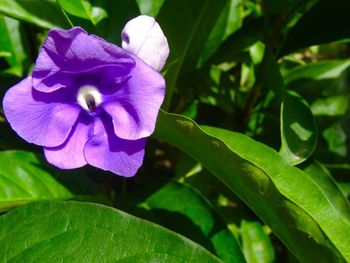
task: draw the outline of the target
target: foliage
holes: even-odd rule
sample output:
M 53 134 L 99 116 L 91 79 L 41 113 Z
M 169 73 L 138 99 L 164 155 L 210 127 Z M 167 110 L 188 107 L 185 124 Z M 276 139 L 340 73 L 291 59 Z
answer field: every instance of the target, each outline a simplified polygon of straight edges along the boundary
M 349 206 L 350 184 L 350 109 L 350 61 L 349 0 L 297 0 L 176 0 L 138 0 L 134 1 L 88 0 L 0 0 L 0 98 L 12 86 L 30 73 L 47 31 L 52 28 L 69 28 L 77 25 L 120 46 L 120 32 L 127 21 L 140 14 L 155 16 L 170 44 L 170 56 L 163 72 L 167 85 L 166 97 L 158 117 L 156 131 L 148 141 L 143 166 L 135 177 L 126 179 L 89 166 L 75 170 L 61 171 L 49 166 L 44 160 L 42 150 L 21 140 L 11 129 L 0 110 L 0 212 L 0 261 L 71 262 L 221 262 L 350 262 L 350 213 Z

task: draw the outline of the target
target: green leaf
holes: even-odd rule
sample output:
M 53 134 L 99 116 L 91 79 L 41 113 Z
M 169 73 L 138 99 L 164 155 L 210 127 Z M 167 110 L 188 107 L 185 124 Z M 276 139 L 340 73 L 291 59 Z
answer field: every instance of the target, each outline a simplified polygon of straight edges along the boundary
M 0 57 L 6 57 L 4 58 L 8 57 L 11 57 L 12 56 L 11 52 L 4 51 L 0 51 Z
M 330 79 L 338 78 L 350 65 L 350 59 L 345 59 L 347 60 L 342 60 L 322 61 L 310 64 L 303 66 L 296 67 L 291 70 L 284 75 L 284 80 L 286 85 L 294 81 L 298 80 L 309 79 L 313 80 Z
M 27 57 L 25 46 L 23 44 L 23 40 L 22 35 L 20 29 L 20 22 L 12 18 L 0 15 L 0 46 L 2 52 L 8 52 L 9 56 L 4 57 L 17 76 L 22 76 L 24 65 L 26 61 Z
M 202 51 L 198 62 L 198 66 L 202 66 L 215 52 L 223 41 L 234 32 L 241 27 L 243 18 L 240 8 L 241 8 L 240 4 L 241 0 L 229 0 L 220 15 L 204 46 Z
M 31 201 L 49 199 L 67 199 L 72 198 L 72 194 L 49 173 L 45 169 L 39 160 L 33 153 L 22 151 L 2 151 L 0 154 L 0 211 L 5 211 L 9 209 Z
M 332 96 L 320 99 L 316 99 L 311 106 L 312 113 L 317 116 L 341 116 L 345 114 L 347 110 L 348 106 L 348 98 L 345 96 L 338 95 L 340 96 Z
M 349 242 L 350 230 L 350 223 L 335 207 L 315 181 L 300 170 L 287 164 L 276 151 L 241 134 L 211 127 L 204 127 L 200 128 L 191 120 L 177 115 L 161 112 L 159 116 L 155 135 L 160 138 L 178 147 L 200 162 L 218 178 L 222 181 L 254 211 L 274 232 L 287 246 L 299 260 L 312 262 L 316 257 L 324 262 L 343 261 L 350 258 L 350 246 Z
M 224 262 L 244 262 L 244 258 L 238 243 L 234 236 L 230 232 L 223 221 L 206 200 L 193 190 L 183 185 L 173 182 L 169 182 L 145 200 L 141 205 L 156 212 L 157 216 L 161 218 L 164 226 L 177 232 L 183 235 L 189 234 L 192 240 L 206 247 L 204 241 L 210 240 L 209 248 L 211 247 Z M 193 223 L 193 228 L 190 227 Z M 188 223 L 186 220 L 190 220 Z
M 259 41 L 257 42 L 249 48 L 249 50 L 250 56 L 254 64 L 256 65 L 262 62 L 264 56 L 265 48 L 265 44 L 263 44 L 263 43 Z
M 350 220 L 350 216 L 349 203 L 345 196 L 343 194 L 335 181 L 329 172 L 321 163 L 317 162 L 313 162 L 308 165 L 304 168 L 305 173 L 307 173 L 313 180 L 317 182 L 319 186 L 320 186 L 328 197 L 337 208 L 344 216 Z
M 287 54 L 297 49 L 314 45 L 336 41 L 348 38 L 350 38 L 350 32 L 348 28 L 350 21 L 349 11 L 350 9 L 350 1 L 346 0 L 335 0 L 333 1 L 320 1 L 307 12 L 290 31 L 285 41 L 285 45 L 281 53 L 283 54 Z
M 218 259 L 198 245 L 179 235 L 161 227 L 137 218 L 112 208 L 94 204 L 74 202 L 37 202 L 14 210 L 0 218 L 0 243 L 5 245 L 0 246 L 0 260 L 6 262 L 113 262 L 220 262 Z
M 22 20 L 32 23 L 40 27 L 51 29 L 56 27 L 61 28 L 69 28 L 70 26 L 60 9 L 58 7 L 54 0 L 33 0 L 29 1 L 23 0 L 0 0 L 0 13 Z
M 86 19 L 92 22 L 93 25 L 97 25 L 100 21 L 108 17 L 107 13 L 103 8 L 96 6 L 92 6 L 91 3 L 85 0 L 57 0 L 57 1 L 62 8 L 68 13 L 74 16 L 81 18 Z
M 138 7 L 139 5 L 140 12 L 142 15 L 146 15 L 156 17 L 160 10 L 165 0 L 136 0 Z
M 175 179 L 180 182 L 193 188 L 203 196 L 206 198 L 209 198 L 209 196 L 216 188 L 220 182 L 217 181 L 216 177 L 211 174 L 208 170 L 203 167 L 201 163 L 195 160 L 186 154 L 187 153 L 182 152 L 179 156 L 177 160 L 175 171 Z
M 253 45 L 259 41 L 263 39 L 263 19 L 256 19 L 251 22 L 245 25 L 230 36 L 224 41 L 220 47 L 212 56 L 208 61 L 207 64 L 213 64 L 211 63 L 218 64 L 230 61 L 234 61 Z
M 165 75 L 167 82 L 167 93 L 162 107 L 166 109 L 169 107 L 172 95 L 174 91 L 176 82 L 181 71 L 188 72 L 196 68 L 197 62 L 205 42 L 208 37 L 208 33 L 212 30 L 219 15 L 225 6 L 226 0 L 193 0 L 191 1 L 181 0 L 175 1 L 166 1 L 160 11 L 157 19 L 167 38 L 170 48 L 170 54 L 168 60 L 169 67 Z
M 345 157 L 347 154 L 347 149 L 346 144 L 347 136 L 341 124 L 337 122 L 323 131 L 322 135 L 325 139 L 326 140 L 328 145 L 328 149 L 331 153 L 335 153 L 341 157 Z
M 316 148 L 317 140 L 316 124 L 309 106 L 305 100 L 301 96 L 294 92 L 289 91 L 285 93 L 284 100 L 281 107 L 281 139 L 282 143 L 280 151 L 281 156 L 289 163 L 293 165 L 299 164 L 309 158 Z
M 243 249 L 245 257 L 248 263 L 267 263 L 274 262 L 275 258 L 274 249 L 269 238 L 264 231 L 264 230 L 260 223 L 256 222 L 250 222 L 243 220 L 241 224 L 240 232 L 241 234 Z

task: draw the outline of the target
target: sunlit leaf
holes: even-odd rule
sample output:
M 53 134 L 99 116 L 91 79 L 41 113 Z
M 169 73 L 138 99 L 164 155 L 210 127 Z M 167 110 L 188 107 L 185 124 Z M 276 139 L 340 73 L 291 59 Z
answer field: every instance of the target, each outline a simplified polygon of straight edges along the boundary
M 6 60 L 10 66 L 13 70 L 12 71 L 18 76 L 22 76 L 23 71 L 27 57 L 27 51 L 24 45 L 23 35 L 21 33 L 20 23 L 19 21 L 9 17 L 0 15 L 0 44 L 1 52 L 7 52 L 9 55 L 4 56 Z
M 56 27 L 61 28 L 70 28 L 69 24 L 63 14 L 60 10 L 55 1 L 51 0 L 32 0 L 28 1 L 24 0 L 0 0 L 0 13 L 22 20 L 29 22 L 41 27 L 49 29 Z
M 274 150 L 243 135 L 225 130 L 212 127 L 204 127 L 200 128 L 192 121 L 183 117 L 162 112 L 159 116 L 156 136 L 173 144 L 186 152 L 191 156 L 198 160 L 216 176 L 221 180 L 267 223 L 274 232 L 299 259 L 312 261 L 315 257 L 324 259 L 326 261 L 340 260 L 337 249 L 345 259 L 350 257 L 349 243 L 350 225 L 349 221 L 341 214 L 315 182 L 300 170 L 287 164 Z
M 85 19 L 90 20 L 94 26 L 100 22 L 100 21 L 108 16 L 106 11 L 102 8 L 97 6 L 92 6 L 90 2 L 85 0 L 57 0 L 57 1 L 62 8 L 68 13 L 74 16 Z
M 344 216 L 350 220 L 349 202 L 343 194 L 335 181 L 332 177 L 328 170 L 322 164 L 318 162 L 312 162 L 305 167 L 304 170 L 313 180 L 317 181 L 318 185 L 322 188 L 330 200 L 333 200 L 334 205 L 337 206 L 338 211 L 340 211 Z
M 140 11 L 141 14 L 151 16 L 156 17 L 160 10 L 165 0 L 136 0 L 137 3 L 139 7 Z
M 343 60 L 323 61 L 293 68 L 292 70 L 287 73 L 284 77 L 285 84 L 288 84 L 294 81 L 298 80 L 309 79 L 316 80 L 327 79 L 338 78 L 350 65 L 350 59 L 345 59 L 347 60 Z
M 72 194 L 48 172 L 38 159 L 33 153 L 22 151 L 2 151 L 0 154 L 0 211 L 5 211 L 9 209 L 31 201 L 43 200 L 47 199 L 52 200 L 72 198 Z

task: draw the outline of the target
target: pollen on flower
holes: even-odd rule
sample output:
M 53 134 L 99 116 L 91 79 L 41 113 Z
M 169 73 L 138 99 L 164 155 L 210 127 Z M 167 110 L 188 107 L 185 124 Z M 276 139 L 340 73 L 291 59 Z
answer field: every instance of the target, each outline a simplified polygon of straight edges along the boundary
M 77 100 L 79 104 L 83 109 L 88 110 L 91 112 L 95 112 L 94 111 L 98 105 L 102 102 L 102 96 L 100 92 L 98 91 L 96 87 L 92 86 L 82 86 L 79 90 L 77 94 Z

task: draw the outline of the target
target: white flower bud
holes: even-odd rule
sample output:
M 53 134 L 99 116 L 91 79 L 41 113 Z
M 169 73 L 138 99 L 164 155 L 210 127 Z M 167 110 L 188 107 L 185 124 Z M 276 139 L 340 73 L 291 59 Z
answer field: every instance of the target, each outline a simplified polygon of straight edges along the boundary
M 169 54 L 169 48 L 167 40 L 162 31 L 159 25 L 153 17 L 141 15 L 127 22 L 121 34 L 122 40 L 122 45 L 123 49 L 135 54 L 146 63 L 159 72 L 164 67 L 167 58 Z

